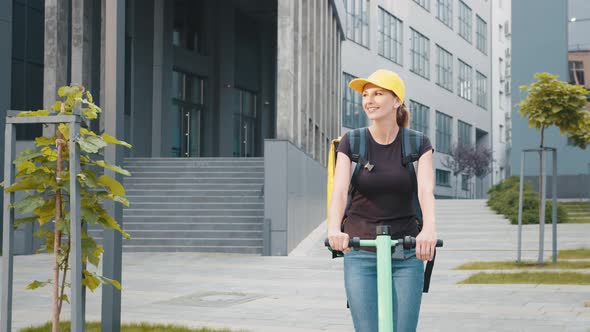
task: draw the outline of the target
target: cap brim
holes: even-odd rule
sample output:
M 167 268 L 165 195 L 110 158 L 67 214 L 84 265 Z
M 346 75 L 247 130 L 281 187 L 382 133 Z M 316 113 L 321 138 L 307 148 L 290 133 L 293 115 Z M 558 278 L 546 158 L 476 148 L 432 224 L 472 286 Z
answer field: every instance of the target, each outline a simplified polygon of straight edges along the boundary
M 367 83 L 373 84 L 383 89 L 391 91 L 391 90 L 387 88 L 382 86 L 378 83 L 367 79 L 361 78 L 350 80 L 349 87 L 358 92 L 362 94 L 363 93 L 364 87 Z
M 365 85 L 368 83 L 373 83 L 363 78 L 358 78 L 351 80 L 349 83 L 349 87 L 354 90 L 360 93 L 362 93 Z

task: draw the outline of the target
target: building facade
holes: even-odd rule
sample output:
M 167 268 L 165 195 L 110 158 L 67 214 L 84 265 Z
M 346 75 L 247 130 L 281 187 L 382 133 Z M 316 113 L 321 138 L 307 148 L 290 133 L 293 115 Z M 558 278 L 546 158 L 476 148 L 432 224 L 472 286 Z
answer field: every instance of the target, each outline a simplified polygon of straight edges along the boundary
M 511 0 L 491 1 L 492 10 L 491 37 L 492 44 L 491 53 L 492 68 L 491 97 L 493 143 L 492 180 L 493 184 L 499 183 L 510 174 L 511 136 L 511 122 L 510 118 L 511 114 L 511 97 L 512 89 L 511 82 L 512 60 L 511 29 L 512 29 L 511 18 Z
M 589 43 L 587 35 L 587 21 L 571 22 L 571 17 L 590 18 L 590 10 L 586 1 L 554 1 L 544 0 L 540 1 L 525 0 L 512 2 L 513 27 L 512 32 L 513 51 L 512 74 L 512 136 L 511 169 L 512 175 L 519 175 L 522 149 L 538 147 L 540 142 L 540 132 L 534 128 L 529 128 L 527 121 L 519 114 L 517 104 L 527 96 L 519 91 L 519 86 L 530 84 L 534 80 L 533 75 L 538 72 L 547 72 L 559 76 L 560 80 L 575 82 L 583 77 L 577 66 L 581 63 L 580 56 L 584 45 Z M 566 135 L 561 135 L 558 128 L 554 126 L 545 130 L 544 146 L 557 148 L 557 194 L 559 198 L 577 198 L 588 197 L 588 165 L 590 161 L 590 153 L 570 144 Z M 533 180 L 539 175 L 538 157 L 529 154 L 524 172 L 525 176 L 530 177 L 534 186 L 538 182 Z M 552 184 L 551 173 L 551 164 L 547 163 L 548 185 Z M 570 76 L 567 58 L 571 59 L 572 78 Z M 568 49 L 575 52 L 568 53 Z
M 0 0 L 0 42 L 7 48 L 0 56 L 0 128 L 7 110 L 34 110 L 51 107 L 57 98 L 57 88 L 72 83 L 82 84 L 93 94 L 95 102 L 103 108 L 103 114 L 92 129 L 116 136 L 132 144 L 134 149 L 104 154 L 113 163 L 124 166 L 132 158 L 223 158 L 228 159 L 263 158 L 264 181 L 248 199 L 256 204 L 256 212 L 226 198 L 217 203 L 216 214 L 230 218 L 246 212 L 254 221 L 255 252 L 262 252 L 260 242 L 268 254 L 285 255 L 325 219 L 325 168 L 330 140 L 339 135 L 341 91 L 341 43 L 344 37 L 342 21 L 344 6 L 342 0 L 220 0 L 146 0 L 105 1 L 97 0 Z M 49 130 L 38 126 L 19 129 L 18 138 L 20 147 L 32 146 L 32 140 Z M 16 237 L 18 243 L 27 243 L 22 251 L 31 252 L 32 229 L 20 229 Z M 191 205 L 196 215 L 211 211 L 211 203 Z M 119 209 L 113 212 L 115 219 L 123 223 L 137 211 L 125 214 Z M 284 186 L 276 184 L 275 179 L 291 179 Z M 231 206 L 242 206 L 242 210 L 226 213 Z M 287 161 L 285 155 L 289 156 L 284 169 L 276 164 Z M 205 177 L 208 186 L 218 185 Z M 306 212 L 304 220 L 299 219 L 302 210 Z M 198 201 L 187 196 L 178 199 Z M 141 236 L 135 236 L 136 243 L 141 242 Z
M 400 74 L 406 85 L 406 101 L 411 113 L 411 127 L 424 132 L 430 139 L 435 149 L 434 160 L 436 180 L 435 195 L 439 198 L 450 198 L 483 197 L 491 184 L 504 176 L 503 170 L 506 157 L 506 144 L 495 138 L 504 122 L 502 107 L 506 110 L 509 96 L 498 94 L 505 89 L 506 75 L 500 76 L 499 59 L 509 47 L 509 39 L 499 36 L 498 25 L 510 24 L 509 0 L 501 5 L 491 1 L 417 0 L 392 1 L 384 0 L 347 0 L 346 5 L 346 40 L 343 44 L 342 72 L 343 80 L 342 131 L 368 125 L 359 95 L 347 87 L 347 82 L 356 77 L 365 77 L 378 68 L 390 69 Z M 444 164 L 454 144 L 476 144 L 493 150 L 496 161 L 492 166 L 494 170 L 483 179 L 474 179 L 462 174 L 455 176 Z

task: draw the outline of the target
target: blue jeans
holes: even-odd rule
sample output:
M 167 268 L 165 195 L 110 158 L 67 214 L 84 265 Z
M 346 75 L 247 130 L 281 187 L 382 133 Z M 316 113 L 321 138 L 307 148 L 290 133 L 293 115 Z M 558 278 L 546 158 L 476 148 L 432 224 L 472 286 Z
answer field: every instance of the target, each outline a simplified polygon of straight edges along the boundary
M 378 332 L 377 271 L 376 266 L 376 253 L 362 250 L 356 251 L 352 250 L 344 255 L 344 275 L 346 292 L 354 325 L 356 332 Z M 392 260 L 393 315 L 395 332 L 415 332 L 417 327 L 422 294 L 424 275 L 424 262 L 414 257 L 403 261 Z M 406 254 L 415 253 L 415 249 L 406 250 Z

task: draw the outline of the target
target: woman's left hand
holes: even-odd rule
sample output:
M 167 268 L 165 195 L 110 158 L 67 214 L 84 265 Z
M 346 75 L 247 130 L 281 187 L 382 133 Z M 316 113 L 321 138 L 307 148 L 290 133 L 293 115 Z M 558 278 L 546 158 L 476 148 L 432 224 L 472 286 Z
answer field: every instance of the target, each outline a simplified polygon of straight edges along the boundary
M 426 260 L 431 261 L 433 258 L 437 240 L 437 235 L 435 229 L 424 228 L 418 235 L 416 238 L 416 257 L 421 260 L 426 261 Z

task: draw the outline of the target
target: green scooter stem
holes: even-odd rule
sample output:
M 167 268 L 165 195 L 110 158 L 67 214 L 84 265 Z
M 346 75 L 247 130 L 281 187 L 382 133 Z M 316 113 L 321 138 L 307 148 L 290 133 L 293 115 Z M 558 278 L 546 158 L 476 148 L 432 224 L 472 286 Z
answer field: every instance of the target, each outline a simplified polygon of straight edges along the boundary
M 397 245 L 398 241 L 396 240 L 391 240 L 390 234 L 378 234 L 375 240 L 360 240 L 360 247 L 376 247 L 377 255 L 377 278 L 378 300 L 378 311 L 379 323 L 378 321 L 379 332 L 383 332 L 394 331 L 393 322 L 392 280 L 391 275 L 392 268 L 391 261 L 391 247 Z

